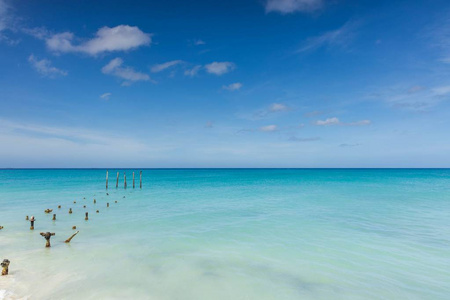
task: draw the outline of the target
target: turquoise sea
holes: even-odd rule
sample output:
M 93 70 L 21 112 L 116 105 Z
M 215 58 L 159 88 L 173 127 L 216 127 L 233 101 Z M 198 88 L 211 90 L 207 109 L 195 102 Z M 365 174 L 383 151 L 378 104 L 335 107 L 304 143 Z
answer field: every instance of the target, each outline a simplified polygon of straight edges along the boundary
M 10 275 L 0 277 L 0 299 L 304 299 L 450 299 L 450 169 L 143 169 L 143 189 L 132 188 L 131 173 L 139 170 L 109 170 L 109 190 L 105 190 L 105 170 L 0 170 L 0 226 L 0 260 L 7 258 L 11 261 Z M 45 239 L 38 234 L 45 231 L 55 232 L 51 248 L 45 248 Z M 74 232 L 74 224 L 80 232 L 69 245 L 62 242 Z M 30 231 L 26 215 L 36 216 L 35 231 Z M 52 209 L 58 220 L 52 222 L 52 214 L 43 213 L 46 208 Z M 128 189 L 123 188 L 123 172 L 127 173 Z M 115 187 L 116 171 L 120 171 L 119 189 Z M 89 221 L 84 221 L 85 211 L 89 211 Z

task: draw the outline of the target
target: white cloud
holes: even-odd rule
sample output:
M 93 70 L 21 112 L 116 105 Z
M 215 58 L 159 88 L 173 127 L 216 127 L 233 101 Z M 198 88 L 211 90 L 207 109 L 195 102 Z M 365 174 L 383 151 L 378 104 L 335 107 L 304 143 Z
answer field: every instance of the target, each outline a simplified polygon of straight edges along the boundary
M 226 90 L 233 91 L 238 90 L 243 86 L 242 83 L 231 83 L 233 84 L 223 86 L 222 88 Z
M 205 65 L 206 71 L 211 74 L 214 74 L 219 76 L 229 72 L 233 70 L 235 68 L 235 64 L 231 62 L 215 62 Z
M 142 46 L 151 44 L 151 35 L 143 32 L 138 27 L 126 25 L 120 25 L 112 28 L 104 26 L 98 30 L 95 37 L 77 45 L 73 45 L 74 34 L 70 32 L 55 34 L 46 38 L 46 44 L 49 49 L 56 52 L 79 52 L 91 55 L 96 55 L 104 52 L 125 51 L 134 49 Z
M 198 45 L 196 46 L 201 45 L 205 45 L 206 44 L 203 40 L 199 39 L 195 40 L 194 41 L 194 45 Z
M 182 63 L 184 61 L 180 60 L 173 60 L 175 61 L 170 61 L 165 63 L 159 64 L 157 64 L 153 66 L 152 65 L 151 72 L 156 73 L 160 72 L 164 70 Z
M 349 21 L 339 28 L 338 29 L 326 32 L 321 35 L 314 37 L 308 39 L 304 44 L 297 52 L 303 52 L 316 49 L 322 47 L 328 47 L 337 46 L 346 48 L 350 42 L 353 38 L 355 34 L 355 29 L 358 25 L 358 23 Z
M 362 120 L 354 122 L 347 123 L 341 122 L 338 118 L 334 117 L 323 120 L 317 120 L 317 121 L 313 123 L 318 126 L 330 126 L 335 125 L 354 126 L 359 126 L 370 125 L 372 121 L 368 120 Z
M 277 12 L 285 14 L 296 12 L 311 12 L 321 8 L 323 4 L 323 0 L 267 0 L 265 7 L 266 12 Z
M 199 70 L 200 71 L 202 67 L 201 65 L 197 65 L 195 66 L 191 69 L 185 70 L 184 75 L 188 76 L 193 77 L 198 74 Z
M 109 100 L 111 95 L 113 94 L 111 93 L 105 93 L 101 95 L 100 98 L 105 100 Z
M 106 65 L 102 69 L 102 73 L 115 76 L 125 80 L 124 85 L 128 85 L 132 82 L 139 81 L 151 81 L 150 76 L 144 73 L 135 71 L 130 67 L 122 66 L 124 61 L 120 58 L 113 59 Z
M 268 125 L 266 126 L 260 127 L 260 131 L 267 132 L 272 132 L 277 130 L 278 128 L 278 126 L 276 125 Z
M 284 104 L 280 103 L 274 103 L 270 105 L 269 110 L 271 112 L 279 112 L 286 111 L 290 110 L 290 108 Z
M 65 76 L 69 73 L 67 72 L 52 66 L 50 61 L 46 59 L 42 59 L 40 60 L 36 58 L 33 54 L 29 56 L 28 60 L 32 67 L 42 75 L 46 76 L 51 77 L 51 78 L 59 75 L 64 76 Z

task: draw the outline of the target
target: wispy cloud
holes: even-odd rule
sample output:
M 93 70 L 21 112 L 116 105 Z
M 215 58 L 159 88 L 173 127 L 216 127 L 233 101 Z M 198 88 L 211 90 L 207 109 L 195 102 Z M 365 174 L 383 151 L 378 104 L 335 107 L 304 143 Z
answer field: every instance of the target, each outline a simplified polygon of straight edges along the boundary
M 386 102 L 390 107 L 402 109 L 418 112 L 423 112 L 431 110 L 434 107 L 445 101 L 450 101 L 450 85 L 446 84 L 442 84 L 429 88 L 416 85 L 408 88 L 403 85 L 385 88 L 379 92 L 373 94 L 368 97 Z
M 205 124 L 205 128 L 213 128 L 214 126 L 213 122 L 212 121 L 209 121 Z
M 308 39 L 297 52 L 304 52 L 313 50 L 324 47 L 339 47 L 344 48 L 348 46 L 353 39 L 356 33 L 356 29 L 359 25 L 359 22 L 349 21 L 338 29 L 326 32 L 318 36 L 314 37 Z
M 100 98 L 104 100 L 109 100 L 112 94 L 113 93 L 105 93 L 101 95 L 100 94 Z
M 184 71 L 184 75 L 187 76 L 193 77 L 196 76 L 201 69 L 202 67 L 201 65 L 197 65 L 192 68 Z
M 280 103 L 274 103 L 270 105 L 269 110 L 271 112 L 276 112 L 289 111 L 290 109 L 287 105 Z
M 288 139 L 289 141 L 298 142 L 309 142 L 316 141 L 320 140 L 320 137 L 315 137 L 301 138 L 293 136 Z
M 235 64 L 231 62 L 215 62 L 205 65 L 205 68 L 208 73 L 213 74 L 219 76 L 227 73 L 231 71 L 235 68 Z
M 341 122 L 338 118 L 334 117 L 323 120 L 318 120 L 314 122 L 314 125 L 321 126 L 331 126 L 335 125 L 352 126 L 361 126 L 370 125 L 372 121 L 368 120 L 362 120 L 354 122 L 344 123 L 346 122 Z
M 112 60 L 107 64 L 103 67 L 101 71 L 105 74 L 112 75 L 124 79 L 123 85 L 128 85 L 133 82 L 140 81 L 151 81 L 150 76 L 144 73 L 138 72 L 134 70 L 130 67 L 122 66 L 124 61 L 120 58 L 116 58 Z
M 8 25 L 8 13 L 10 8 L 4 0 L 0 0 L 0 39 L 1 37 L 2 31 L 6 29 Z
M 241 84 L 243 83 L 236 82 L 238 83 L 233 83 L 228 85 L 224 85 L 222 88 L 226 90 L 233 91 L 235 91 L 241 89 L 243 85 Z
M 339 147 L 345 147 L 343 148 L 352 147 L 356 147 L 362 145 L 358 143 L 354 144 L 350 144 L 344 143 L 342 144 L 340 144 Z
M 203 40 L 199 39 L 194 40 L 193 44 L 197 46 L 201 45 L 205 45 L 206 44 Z
M 151 43 L 151 34 L 145 33 L 138 28 L 138 27 L 126 25 L 121 25 L 111 28 L 106 26 L 99 29 L 96 34 L 95 37 L 79 44 L 74 44 L 73 41 L 76 40 L 74 34 L 70 32 L 64 32 L 45 37 L 45 35 L 41 36 L 45 39 L 47 47 L 52 51 L 60 53 L 75 52 L 85 53 L 89 55 L 97 55 L 105 52 L 126 51 L 138 48 L 138 47 L 152 44 Z M 43 33 L 42 30 L 41 32 L 37 32 L 36 37 Z
M 278 130 L 278 126 L 276 125 L 265 125 L 267 126 L 263 126 L 259 128 L 260 131 L 265 132 L 273 132 Z
M 42 59 L 40 60 L 32 54 L 32 55 L 29 56 L 28 60 L 32 67 L 38 72 L 42 75 L 48 77 L 53 78 L 57 76 L 65 76 L 69 73 L 68 72 L 57 68 L 52 66 L 50 60 L 46 59 Z
M 285 14 L 297 12 L 312 12 L 317 10 L 323 6 L 323 0 L 267 0 L 265 6 L 266 12 L 278 12 L 282 14 Z
M 174 60 L 165 63 L 159 64 L 157 64 L 151 67 L 151 72 L 156 73 L 160 72 L 172 67 L 180 64 L 184 62 L 181 60 Z

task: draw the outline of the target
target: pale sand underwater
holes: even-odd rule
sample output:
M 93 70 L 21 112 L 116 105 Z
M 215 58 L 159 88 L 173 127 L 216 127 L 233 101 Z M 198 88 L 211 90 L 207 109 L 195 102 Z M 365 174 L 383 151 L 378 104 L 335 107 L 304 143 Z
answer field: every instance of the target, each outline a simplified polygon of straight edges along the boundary
M 140 170 L 121 170 L 120 187 L 115 189 L 115 170 L 110 169 L 109 190 L 105 191 L 105 170 L 0 170 L 0 225 L 6 227 L 0 231 L 0 260 L 8 258 L 11 262 L 9 275 L 0 277 L 0 299 L 448 299 L 450 290 L 450 170 L 155 170 L 144 170 L 143 189 L 132 188 L 130 172 Z M 45 248 L 45 239 L 38 233 L 48 231 L 57 233 L 51 240 L 52 248 Z M 36 216 L 35 231 L 30 231 L 26 215 Z M 69 244 L 63 243 L 73 232 L 73 224 L 80 232 Z M 123 188 L 123 171 L 127 173 L 128 189 Z M 89 211 L 89 221 L 84 221 L 84 211 Z M 43 213 L 46 208 L 54 209 L 51 214 Z M 52 221 L 52 213 L 56 213 L 56 221 Z

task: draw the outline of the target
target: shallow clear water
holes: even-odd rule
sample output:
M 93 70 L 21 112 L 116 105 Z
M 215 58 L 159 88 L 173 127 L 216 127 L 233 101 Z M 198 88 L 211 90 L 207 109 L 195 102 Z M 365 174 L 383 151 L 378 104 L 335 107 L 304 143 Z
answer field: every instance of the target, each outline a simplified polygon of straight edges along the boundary
M 109 197 L 105 191 L 105 170 L 0 170 L 0 225 L 5 226 L 0 232 L 0 259 L 10 258 L 10 276 L 0 278 L 0 298 L 29 297 L 33 299 L 326 299 L 450 299 L 450 170 L 296 170 L 292 169 L 252 170 L 210 170 L 144 170 L 144 187 L 132 189 L 131 172 L 136 170 L 126 170 L 129 188 L 123 189 L 123 170 L 121 170 L 120 187 L 115 189 L 115 170 L 110 170 Z M 43 231 L 55 232 L 51 248 L 44 248 L 45 240 L 38 233 Z M 35 231 L 30 231 L 25 215 L 36 216 Z M 62 242 L 73 233 L 73 224 L 81 231 L 68 245 Z M 45 208 L 52 208 L 57 215 L 56 221 L 44 213 Z M 84 220 L 84 211 L 89 211 L 89 221 Z M 69 216 L 68 208 L 75 212 Z

